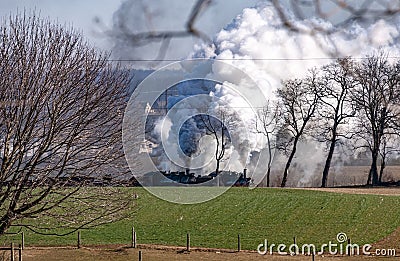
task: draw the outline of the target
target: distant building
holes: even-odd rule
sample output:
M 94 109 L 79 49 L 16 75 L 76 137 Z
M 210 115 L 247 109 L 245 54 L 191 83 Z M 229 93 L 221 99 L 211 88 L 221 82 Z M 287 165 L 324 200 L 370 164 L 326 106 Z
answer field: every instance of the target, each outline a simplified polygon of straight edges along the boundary
M 154 149 L 157 145 L 152 142 L 148 140 L 143 140 L 140 144 L 139 153 L 146 153 L 151 154 L 153 151 L 153 147 Z

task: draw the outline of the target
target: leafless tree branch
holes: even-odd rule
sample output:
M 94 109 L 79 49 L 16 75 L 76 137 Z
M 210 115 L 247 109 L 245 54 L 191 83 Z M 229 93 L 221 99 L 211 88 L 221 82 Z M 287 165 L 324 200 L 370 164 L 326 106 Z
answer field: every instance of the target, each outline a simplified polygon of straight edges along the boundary
M 39 217 L 44 222 L 51 218 L 59 220 L 62 227 L 73 229 L 117 219 L 132 202 L 119 190 L 114 188 L 94 190 L 86 186 L 108 174 L 112 174 L 117 181 L 120 174 L 125 173 L 126 167 L 123 157 L 121 138 L 121 128 L 123 113 L 127 100 L 127 92 L 129 81 L 129 72 L 119 67 L 108 64 L 108 54 L 97 52 L 86 44 L 80 35 L 74 31 L 41 19 L 33 14 L 24 14 L 13 15 L 3 22 L 0 28 L 0 204 L 0 234 L 4 233 L 10 226 L 16 223 L 34 228 L 28 221 Z

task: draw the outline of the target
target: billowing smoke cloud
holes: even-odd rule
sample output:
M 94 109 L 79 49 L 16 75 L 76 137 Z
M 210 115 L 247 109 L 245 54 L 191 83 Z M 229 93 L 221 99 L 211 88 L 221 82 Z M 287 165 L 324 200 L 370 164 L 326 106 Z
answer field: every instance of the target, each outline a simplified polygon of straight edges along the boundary
M 333 61 L 332 52 L 338 57 L 350 56 L 361 57 L 370 54 L 379 49 L 384 49 L 392 56 L 398 56 L 400 47 L 397 39 L 400 34 L 396 20 L 389 22 L 381 20 L 373 24 L 366 25 L 354 24 L 343 30 L 330 35 L 311 35 L 292 32 L 283 26 L 275 9 L 266 3 L 262 3 L 253 8 L 247 8 L 228 25 L 216 35 L 212 46 L 207 45 L 197 46 L 191 57 L 220 59 L 242 70 L 250 76 L 268 99 L 275 100 L 275 92 L 281 85 L 282 80 L 304 76 L 307 71 L 313 67 L 324 65 Z M 206 104 L 193 106 L 194 111 L 203 106 L 208 106 L 207 112 L 215 112 L 220 110 L 222 100 L 233 108 L 232 117 L 240 118 L 241 124 L 232 129 L 231 138 L 238 141 L 230 149 L 231 161 L 241 162 L 234 170 L 239 171 L 244 167 L 251 163 L 251 155 L 257 154 L 267 144 L 260 144 L 257 135 L 250 137 L 243 137 L 243 128 L 247 128 L 246 133 L 254 133 L 254 113 L 241 109 L 233 109 L 243 107 L 243 100 L 223 85 L 206 86 L 203 82 L 198 85 L 188 85 L 182 84 L 179 89 L 179 96 L 170 100 L 172 105 L 190 95 L 201 93 L 210 97 L 210 102 Z M 324 158 L 324 151 L 320 144 L 303 143 L 300 147 L 301 152 L 294 162 L 298 167 L 301 176 L 296 176 L 296 182 L 289 185 L 305 186 L 309 185 L 318 166 Z M 201 139 L 204 135 L 203 130 L 192 119 L 181 133 L 185 142 L 189 147 L 199 141 L 206 142 L 203 147 L 211 148 L 212 140 L 205 141 Z M 237 79 L 231 81 L 222 71 L 214 70 L 214 78 L 220 78 L 227 82 L 237 82 Z M 319 23 L 322 28 L 329 28 L 333 26 L 325 21 L 312 19 L 314 24 Z M 176 126 L 172 121 L 170 134 L 178 135 L 180 126 Z M 306 29 L 309 20 L 295 22 Z M 200 146 L 187 150 L 194 154 Z M 242 92 L 252 92 L 251 88 L 244 88 Z M 194 134 L 196 138 L 189 138 L 188 133 Z M 216 103 L 214 98 L 219 98 Z
M 374 24 L 361 26 L 355 23 L 348 28 L 329 36 L 322 34 L 311 35 L 289 31 L 282 23 L 274 8 L 267 4 L 263 3 L 254 8 L 247 8 L 219 33 L 215 37 L 214 46 L 198 46 L 193 57 L 212 57 L 218 59 L 224 59 L 239 67 L 259 81 L 269 81 L 273 86 L 278 87 L 281 81 L 289 78 L 300 77 L 310 68 L 328 63 L 332 60 L 331 52 L 336 51 L 336 57 L 352 56 L 357 57 L 362 57 L 382 47 L 386 47 L 394 57 L 397 53 L 399 30 L 396 22 L 389 23 L 381 19 Z M 321 28 L 329 28 L 333 26 L 329 23 L 318 19 L 314 24 L 319 22 Z M 308 20 L 296 22 L 307 29 Z
M 179 95 L 172 95 L 168 97 L 169 114 L 157 122 L 152 135 L 156 137 L 164 136 L 166 143 L 163 148 L 164 152 L 159 158 L 161 168 L 165 170 L 179 170 L 183 168 L 190 168 L 202 174 L 208 174 L 216 168 L 216 151 L 221 151 L 222 143 L 226 143 L 225 156 L 221 160 L 221 170 L 242 171 L 249 159 L 251 150 L 260 150 L 264 143 L 257 144 L 258 139 L 255 130 L 249 132 L 249 128 L 254 129 L 254 113 L 242 97 L 223 84 L 211 81 L 196 79 L 180 83 L 168 91 L 177 91 Z M 171 160 L 171 156 L 175 158 L 180 157 L 182 161 Z M 214 134 L 218 136 L 219 142 L 218 147 Z

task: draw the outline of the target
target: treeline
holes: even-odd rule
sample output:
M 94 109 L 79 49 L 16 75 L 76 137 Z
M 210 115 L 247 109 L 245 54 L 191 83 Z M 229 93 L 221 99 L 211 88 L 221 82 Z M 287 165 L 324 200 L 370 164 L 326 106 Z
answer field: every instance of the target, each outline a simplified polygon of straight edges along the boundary
M 400 61 L 393 60 L 382 52 L 359 60 L 350 57 L 338 59 L 334 62 L 325 66 L 311 70 L 304 78 L 286 80 L 277 92 L 278 100 L 269 102 L 259 113 L 262 124 L 261 130 L 268 138 L 269 147 L 276 149 L 287 156 L 281 179 L 281 187 L 285 187 L 290 176 L 289 171 L 296 156 L 300 142 L 306 141 L 320 142 L 326 144 L 326 157 L 321 175 L 321 186 L 326 187 L 329 174 L 335 152 L 339 146 L 346 146 L 349 151 L 368 153 L 370 157 L 370 169 L 365 183 L 376 186 L 382 183 L 382 178 L 387 162 L 392 156 L 399 155 L 400 145 Z M 270 186 L 271 160 L 268 164 L 267 185 Z

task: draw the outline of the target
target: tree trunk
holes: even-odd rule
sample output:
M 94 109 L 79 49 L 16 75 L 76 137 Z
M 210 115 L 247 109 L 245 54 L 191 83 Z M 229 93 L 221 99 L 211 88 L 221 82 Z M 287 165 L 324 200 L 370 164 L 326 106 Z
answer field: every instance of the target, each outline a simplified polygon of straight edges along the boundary
M 269 187 L 270 187 L 270 176 L 271 168 L 269 165 L 267 172 L 267 182 L 266 186 Z
M 270 175 L 271 171 L 272 155 L 271 144 L 269 134 L 267 134 L 268 149 L 269 155 L 268 165 L 267 176 L 267 187 L 270 187 Z
M 379 181 L 380 185 L 382 183 L 382 179 L 384 172 L 384 170 L 386 166 L 386 160 L 385 155 L 382 155 L 382 159 L 380 168 Z
M 297 148 L 297 145 L 299 137 L 296 137 L 294 141 L 293 148 L 287 162 L 285 166 L 284 172 L 281 184 L 281 187 L 285 187 L 287 182 L 288 174 L 289 169 L 296 152 Z
M 380 185 L 379 184 L 379 179 L 377 167 L 378 152 L 375 148 L 372 153 L 372 160 L 369 175 L 370 175 L 369 180 L 370 182 L 372 178 L 372 186 Z
M 325 164 L 322 177 L 322 182 L 321 187 L 325 188 L 327 186 L 327 182 L 330 168 L 332 159 L 336 144 L 336 128 L 334 128 L 333 133 L 333 137 L 332 137 L 329 151 Z
M 371 185 L 372 173 L 370 168 L 370 170 L 368 176 L 368 177 L 366 185 Z

